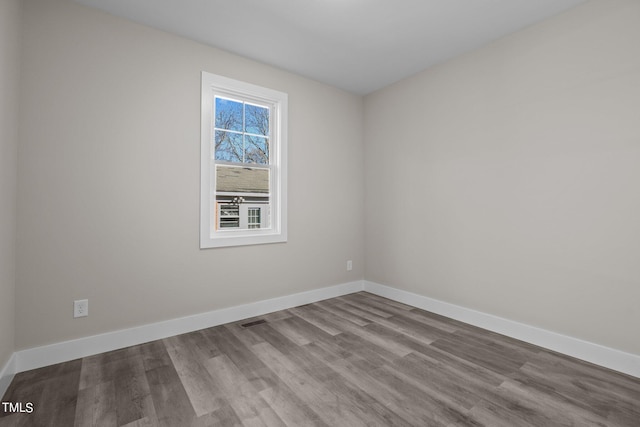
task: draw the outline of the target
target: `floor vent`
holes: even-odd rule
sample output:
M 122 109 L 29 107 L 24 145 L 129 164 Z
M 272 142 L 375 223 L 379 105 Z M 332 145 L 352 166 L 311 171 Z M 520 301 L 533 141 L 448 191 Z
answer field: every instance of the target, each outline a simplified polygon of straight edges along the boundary
M 266 323 L 266 320 L 262 319 L 251 322 L 245 323 L 246 324 L 241 324 L 241 327 L 245 328 L 261 324 Z

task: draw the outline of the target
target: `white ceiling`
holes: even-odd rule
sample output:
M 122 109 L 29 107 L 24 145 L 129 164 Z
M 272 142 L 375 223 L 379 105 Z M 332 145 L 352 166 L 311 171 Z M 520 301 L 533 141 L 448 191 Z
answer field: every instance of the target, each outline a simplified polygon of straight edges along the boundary
M 98 8 L 125 18 L 217 47 L 359 94 L 369 93 L 436 64 L 559 13 L 585 0 L 75 0 L 80 3 Z

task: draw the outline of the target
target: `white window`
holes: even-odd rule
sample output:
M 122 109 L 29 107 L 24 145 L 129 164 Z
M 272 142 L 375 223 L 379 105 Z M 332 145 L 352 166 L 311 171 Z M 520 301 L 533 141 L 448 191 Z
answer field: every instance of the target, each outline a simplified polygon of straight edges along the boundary
M 201 205 L 200 248 L 283 242 L 287 241 L 286 204 L 287 94 L 220 76 L 202 72 L 201 182 Z
M 262 207 L 248 207 L 248 229 L 254 229 L 261 228 L 261 227 Z

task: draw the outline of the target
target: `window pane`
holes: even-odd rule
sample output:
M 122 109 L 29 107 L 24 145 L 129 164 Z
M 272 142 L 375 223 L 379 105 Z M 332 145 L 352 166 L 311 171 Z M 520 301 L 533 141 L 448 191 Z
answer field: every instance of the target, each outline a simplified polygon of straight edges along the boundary
M 270 195 L 269 190 L 270 170 L 266 168 L 240 166 L 216 165 L 216 201 L 219 208 L 219 229 L 226 228 L 234 228 L 242 230 L 264 228 L 268 229 L 270 225 Z
M 242 134 L 235 133 L 224 131 L 215 131 L 215 159 L 217 160 L 233 162 L 243 162 L 244 153 L 243 144 L 243 138 Z
M 219 129 L 232 130 L 242 132 L 243 126 L 243 103 L 216 97 L 215 100 L 215 127 Z
M 245 132 L 265 136 L 269 136 L 269 108 L 246 104 L 245 109 Z
M 268 138 L 253 136 L 245 135 L 245 163 L 269 164 L 269 153 Z
M 248 193 L 252 193 L 258 197 L 264 197 L 268 202 L 269 190 L 269 170 L 267 169 L 217 165 L 216 168 L 216 192 L 233 193 L 233 195 L 239 197 L 244 196 Z
M 253 229 L 260 228 L 261 220 L 261 209 L 259 208 L 249 208 L 248 211 L 248 227 L 249 229 Z

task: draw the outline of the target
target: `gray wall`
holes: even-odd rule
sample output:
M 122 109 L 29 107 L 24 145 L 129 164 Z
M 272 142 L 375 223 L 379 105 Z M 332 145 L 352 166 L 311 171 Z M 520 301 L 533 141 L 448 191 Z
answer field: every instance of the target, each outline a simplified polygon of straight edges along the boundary
M 640 355 L 637 327 L 640 323 L 640 95 L 640 2 L 633 0 L 594 1 L 365 97 L 366 279 Z
M 0 0 L 0 371 L 9 359 L 14 350 L 15 257 L 16 226 L 16 195 L 17 161 L 19 93 L 20 12 L 20 0 Z
M 17 304 L 16 348 L 22 349 L 362 279 L 363 274 L 363 98 L 209 47 L 158 31 L 64 0 L 29 0 L 25 2 L 21 129 L 19 158 Z M 289 243 L 235 248 L 199 250 L 200 74 L 203 70 L 289 93 Z M 89 298 L 89 318 L 72 319 L 72 300 Z M 346 272 L 346 259 L 354 260 L 354 270 Z

